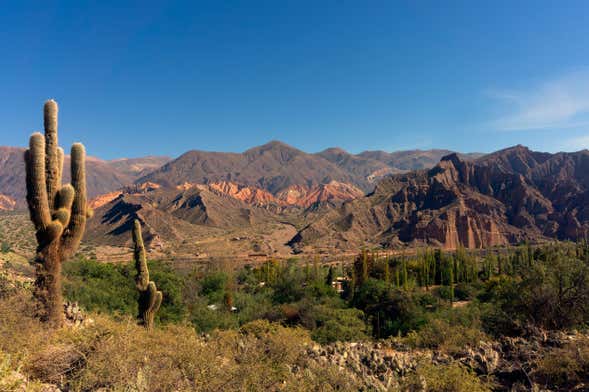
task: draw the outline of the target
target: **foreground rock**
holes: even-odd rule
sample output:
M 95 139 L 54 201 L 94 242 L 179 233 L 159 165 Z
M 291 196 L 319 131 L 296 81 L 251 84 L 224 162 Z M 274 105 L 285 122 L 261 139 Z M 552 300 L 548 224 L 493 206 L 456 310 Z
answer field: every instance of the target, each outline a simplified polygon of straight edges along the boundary
M 322 346 L 318 344 L 308 348 L 308 357 L 319 365 L 324 364 L 338 365 L 342 373 L 365 386 L 367 390 L 381 391 L 402 390 L 404 379 L 426 363 L 438 366 L 458 363 L 481 378 L 487 380 L 493 380 L 495 386 L 494 390 L 517 391 L 537 391 L 588 390 L 589 385 L 582 380 L 569 384 L 565 389 L 547 386 L 538 373 L 537 366 L 538 362 L 549 351 L 580 339 L 587 339 L 586 335 L 576 333 L 572 334 L 556 333 L 544 333 L 524 338 L 515 338 L 505 337 L 498 341 L 481 341 L 477 347 L 466 347 L 460 352 L 452 355 L 436 350 L 413 349 L 401 343 L 396 339 L 379 342 L 339 343 Z

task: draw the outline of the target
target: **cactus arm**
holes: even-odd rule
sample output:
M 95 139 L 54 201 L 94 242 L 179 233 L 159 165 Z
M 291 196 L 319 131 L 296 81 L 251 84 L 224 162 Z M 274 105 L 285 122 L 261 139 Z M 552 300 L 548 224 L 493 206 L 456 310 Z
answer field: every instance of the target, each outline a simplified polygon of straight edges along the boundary
M 59 221 L 63 227 L 67 227 L 69 223 L 71 215 L 71 210 L 73 202 L 75 195 L 75 191 L 72 185 L 68 184 L 63 187 L 57 192 L 56 199 L 55 210 L 52 215 L 53 219 Z
M 62 182 L 63 167 L 64 157 L 64 151 L 61 147 L 57 147 L 57 154 L 58 160 L 57 158 L 58 170 L 58 176 L 56 181 L 59 186 L 61 186 Z
M 163 294 L 162 292 L 158 290 L 155 295 L 156 295 L 156 300 L 155 298 L 154 304 L 152 308 L 153 313 L 156 313 L 159 309 L 161 305 L 163 298 Z
M 79 143 L 75 143 L 72 147 L 71 152 L 71 177 L 72 183 L 75 193 L 71 209 L 71 215 L 68 227 L 63 238 L 63 252 L 66 258 L 71 256 L 77 250 L 84 233 L 87 216 L 86 176 L 85 167 L 85 149 L 83 145 Z
M 156 304 L 159 308 L 159 305 L 157 305 L 158 299 L 158 291 L 156 286 L 154 282 L 150 281 L 148 285 L 147 291 L 148 293 L 148 305 L 147 307 L 148 311 L 152 311 L 156 309 Z
M 157 290 L 156 286 L 154 282 L 149 282 L 148 287 L 146 293 L 147 306 L 143 315 L 143 323 L 146 329 L 149 331 L 153 330 L 155 314 L 160 308 L 163 297 L 162 292 Z
M 37 233 L 37 237 L 39 241 L 39 243 L 44 244 L 50 244 L 61 236 L 63 232 L 64 227 L 59 220 L 55 220 L 50 223 L 46 228 L 46 229 Z
M 39 133 L 34 133 L 30 138 L 29 148 L 25 154 L 26 173 L 27 195 L 27 200 L 31 219 L 35 227 L 38 232 L 46 229 L 51 222 L 51 216 L 47 196 L 47 192 L 45 178 L 45 148 L 43 135 Z
M 54 209 L 56 195 L 61 186 L 61 168 L 59 164 L 60 157 L 58 151 L 58 104 L 53 100 L 49 100 L 45 102 L 44 109 L 45 146 L 45 170 L 47 193 L 49 208 Z

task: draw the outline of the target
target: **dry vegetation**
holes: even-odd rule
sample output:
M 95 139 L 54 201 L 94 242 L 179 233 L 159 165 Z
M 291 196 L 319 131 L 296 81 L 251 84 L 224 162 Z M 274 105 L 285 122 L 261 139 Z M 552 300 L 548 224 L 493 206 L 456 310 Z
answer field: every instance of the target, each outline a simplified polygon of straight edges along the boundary
M 8 247 L 14 252 L 23 256 L 30 257 L 32 256 L 36 246 L 33 226 L 25 212 L 0 212 L 0 242 L 3 247 Z
M 93 321 L 82 328 L 64 328 L 54 332 L 27 315 L 32 314 L 31 302 L 23 293 L 0 300 L 0 390 L 12 390 L 20 386 L 26 390 L 41 388 L 41 384 L 48 383 L 73 391 L 106 390 L 159 391 L 280 390 L 300 391 L 317 390 L 353 390 L 360 387 L 339 374 L 335 366 L 315 366 L 306 360 L 306 349 L 311 343 L 309 334 L 301 329 L 286 328 L 263 321 L 252 322 L 238 330 L 219 332 L 206 336 L 198 335 L 190 325 L 170 325 L 149 333 L 130 318 L 116 319 L 92 314 Z M 25 377 L 15 377 L 16 370 Z

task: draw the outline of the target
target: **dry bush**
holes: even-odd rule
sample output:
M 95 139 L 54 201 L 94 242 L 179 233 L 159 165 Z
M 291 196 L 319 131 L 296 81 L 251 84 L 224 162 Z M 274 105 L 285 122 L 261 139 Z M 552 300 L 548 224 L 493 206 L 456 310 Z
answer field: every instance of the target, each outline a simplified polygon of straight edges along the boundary
M 48 383 L 59 384 L 63 384 L 67 379 L 68 375 L 72 374 L 84 364 L 84 354 L 77 349 L 73 344 L 53 344 L 45 347 L 40 351 L 31 355 L 24 368 L 27 374 L 31 377 Z
M 75 390 L 94 390 L 102 387 L 107 389 L 154 390 L 163 391 L 196 389 L 199 380 L 208 377 L 218 361 L 214 355 L 207 355 L 206 351 L 194 332 L 188 327 L 171 327 L 154 331 L 150 333 L 135 324 L 132 319 L 122 322 L 115 322 L 106 317 L 98 317 L 94 325 L 83 332 L 95 336 L 97 340 L 93 345 L 93 349 L 87 354 L 85 366 L 73 378 L 71 385 Z M 202 361 L 199 368 L 197 361 Z
M 0 300 L 0 351 L 11 354 L 14 361 L 24 361 L 41 346 L 43 346 L 51 332 L 43 327 L 41 323 L 33 317 L 35 310 L 30 293 L 24 290 Z
M 402 391 L 445 392 L 488 392 L 492 390 L 492 386 L 478 378 L 475 374 L 456 362 L 435 365 L 430 362 L 423 362 L 418 365 L 416 369 L 403 380 L 401 384 Z
M 462 352 L 467 347 L 477 347 L 482 340 L 487 340 L 488 338 L 483 332 L 475 328 L 470 328 L 459 325 L 451 325 L 447 321 L 439 319 L 433 319 L 418 331 L 411 331 L 406 338 L 406 342 L 412 347 L 421 348 L 437 349 L 452 355 Z
M 571 386 L 581 382 L 589 382 L 589 337 L 585 336 L 578 336 L 577 338 L 561 347 L 551 348 L 542 356 L 536 364 L 537 368 L 533 373 L 533 377 L 543 384 L 562 387 Z
M 99 318 L 93 328 L 110 331 L 88 356 L 86 366 L 75 377 L 71 385 L 74 390 L 92 390 L 103 387 L 108 390 L 187 391 L 328 390 L 335 390 L 342 381 L 338 379 L 337 370 L 330 368 L 314 368 L 305 365 L 305 348 L 311 342 L 308 333 L 299 329 L 291 329 L 261 321 L 246 326 L 240 331 L 225 331 L 215 332 L 205 340 L 196 334 L 191 326 L 171 326 L 148 333 L 145 329 L 136 326 L 131 319 L 126 323 L 114 322 L 107 318 Z

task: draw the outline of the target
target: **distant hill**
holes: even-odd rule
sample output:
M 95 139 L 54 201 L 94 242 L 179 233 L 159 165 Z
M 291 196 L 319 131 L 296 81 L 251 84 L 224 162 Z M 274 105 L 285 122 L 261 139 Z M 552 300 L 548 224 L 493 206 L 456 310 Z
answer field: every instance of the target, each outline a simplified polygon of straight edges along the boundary
M 155 168 L 160 166 L 170 160 L 166 157 L 150 157 L 134 159 L 121 159 L 113 161 L 107 161 L 88 156 L 86 164 L 87 168 L 87 184 L 89 197 L 94 197 L 107 192 L 118 189 L 134 182 L 136 178 Z M 23 156 L 25 149 L 16 147 L 0 147 L 0 195 L 3 195 L 5 200 L 11 200 L 11 205 L 23 207 L 26 194 L 25 173 L 25 168 Z M 69 181 L 70 176 L 69 167 L 69 156 L 66 156 L 63 173 L 65 182 Z M 2 203 L 0 203 L 0 209 L 2 209 Z
M 170 186 L 180 185 L 185 182 L 202 184 L 225 181 L 261 188 L 274 194 L 292 185 L 304 185 L 309 187 L 333 181 L 365 186 L 364 182 L 343 170 L 320 156 L 306 153 L 280 142 L 271 142 L 264 145 L 250 149 L 242 153 L 226 153 L 195 151 L 189 151 L 178 158 L 166 164 L 159 169 L 137 180 L 138 183 L 148 181 Z
M 378 151 L 365 151 L 357 155 L 360 157 L 377 161 L 394 168 L 398 171 L 406 171 L 430 168 L 437 164 L 441 158 L 454 152 L 450 150 L 441 149 L 421 150 L 418 149 L 414 150 L 409 150 L 392 152 Z M 458 156 L 462 159 L 467 160 L 471 160 L 479 158 L 485 154 L 479 153 L 469 153 L 465 154 L 459 153 Z
M 367 152 L 357 155 L 351 154 L 341 149 L 331 148 L 315 154 L 309 154 L 280 142 L 275 141 L 250 149 L 242 153 L 232 153 L 210 152 L 193 150 L 186 153 L 149 174 L 138 179 L 137 183 L 149 181 L 170 187 L 180 185 L 186 182 L 203 184 L 224 181 L 261 188 L 275 194 L 295 185 L 314 187 L 321 184 L 327 184 L 333 181 L 350 184 L 367 192 L 372 190 L 376 181 L 384 176 L 403 171 L 433 166 L 442 155 L 441 150 L 421 151 L 417 150 L 407 153 L 395 153 L 373 152 Z

